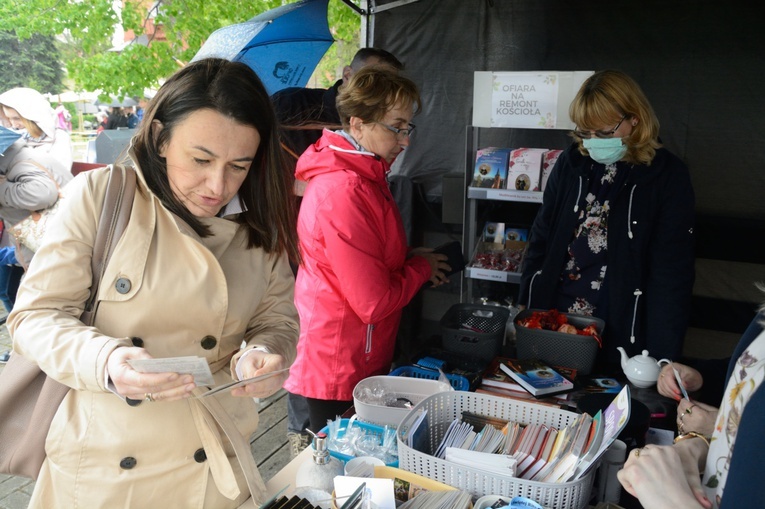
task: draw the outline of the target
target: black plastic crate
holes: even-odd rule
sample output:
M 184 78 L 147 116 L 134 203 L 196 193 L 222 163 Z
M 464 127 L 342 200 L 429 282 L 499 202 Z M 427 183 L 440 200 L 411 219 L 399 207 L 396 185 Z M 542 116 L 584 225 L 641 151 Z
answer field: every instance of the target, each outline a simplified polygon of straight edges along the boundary
M 586 375 L 591 373 L 599 348 L 598 342 L 592 336 L 565 333 L 549 330 L 523 327 L 518 323 L 536 311 L 544 311 L 536 309 L 527 309 L 520 312 L 515 318 L 517 359 L 524 359 L 534 358 L 543 360 L 549 365 L 566 367 L 576 369 L 578 374 Z M 594 323 L 597 331 L 602 336 L 605 324 L 603 320 L 595 317 L 564 313 L 567 318 L 568 322 L 578 328 L 583 328 Z
M 442 334 L 442 348 L 448 351 L 467 355 L 487 363 L 500 354 L 510 313 L 507 308 L 496 306 L 472 304 L 455 304 L 445 313 L 440 322 Z

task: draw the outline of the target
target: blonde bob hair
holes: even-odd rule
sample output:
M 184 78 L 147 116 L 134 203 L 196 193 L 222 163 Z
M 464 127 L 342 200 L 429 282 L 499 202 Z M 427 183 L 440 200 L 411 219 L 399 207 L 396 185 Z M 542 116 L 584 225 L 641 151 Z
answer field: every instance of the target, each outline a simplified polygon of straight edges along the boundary
M 658 140 L 659 122 L 650 103 L 639 85 L 630 77 L 621 71 L 613 70 L 604 70 L 595 73 L 584 82 L 570 105 L 569 112 L 571 119 L 579 129 L 587 131 L 601 129 L 605 126 L 616 126 L 621 119 L 634 124 L 631 134 L 623 139 L 628 151 L 623 159 L 629 163 L 649 165 L 655 156 L 656 150 L 662 146 Z M 581 138 L 572 133 L 572 135 L 579 145 L 579 150 L 584 156 L 589 154 L 583 146 Z
M 388 111 L 400 105 L 406 108 L 414 106 L 414 113 L 418 113 L 421 108 L 421 98 L 416 84 L 396 71 L 387 66 L 366 66 L 354 73 L 348 82 L 340 87 L 337 98 L 337 109 L 344 129 L 349 129 L 351 117 L 361 118 L 365 122 L 373 122 L 382 121 Z

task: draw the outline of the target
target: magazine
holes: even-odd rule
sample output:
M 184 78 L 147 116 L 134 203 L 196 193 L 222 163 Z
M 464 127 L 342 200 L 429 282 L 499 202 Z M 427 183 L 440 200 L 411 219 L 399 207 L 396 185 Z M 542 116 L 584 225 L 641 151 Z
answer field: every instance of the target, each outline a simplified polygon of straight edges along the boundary
M 540 360 L 532 359 L 524 360 L 512 360 L 500 363 L 500 368 L 531 394 L 535 396 L 547 396 L 572 391 L 574 388 L 574 384 L 560 373 Z
M 525 388 L 513 379 L 500 368 L 500 363 L 518 363 L 516 359 L 498 356 L 494 358 L 484 372 L 481 382 L 482 386 L 497 388 L 528 394 Z M 574 381 L 577 376 L 577 369 L 555 366 L 554 369 L 568 379 Z M 562 400 L 568 399 L 568 394 L 559 394 L 557 397 Z

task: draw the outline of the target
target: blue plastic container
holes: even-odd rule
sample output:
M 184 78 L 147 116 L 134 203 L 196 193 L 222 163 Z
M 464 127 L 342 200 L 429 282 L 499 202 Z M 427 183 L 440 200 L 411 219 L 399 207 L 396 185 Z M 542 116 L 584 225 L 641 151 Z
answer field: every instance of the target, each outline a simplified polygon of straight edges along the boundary
M 395 376 L 402 376 L 433 380 L 439 380 L 440 371 L 423 368 L 418 366 L 409 365 L 411 366 L 402 366 L 391 371 L 388 375 Z M 445 373 L 446 376 L 449 380 L 451 385 L 455 390 L 468 391 L 470 387 L 468 379 L 460 375 Z
M 372 435 L 377 436 L 379 440 L 378 443 L 381 444 L 385 433 L 385 428 L 381 426 L 355 420 L 353 424 L 354 427 L 358 427 L 364 430 L 366 435 Z M 344 462 L 351 460 L 354 456 L 349 455 L 337 452 L 329 448 L 330 455 Z M 343 437 L 348 427 L 350 419 L 342 418 L 338 432 L 338 436 Z M 396 460 L 390 463 L 386 463 L 386 466 L 394 467 L 398 467 L 399 463 L 397 458 Z M 326 426 L 320 430 L 329 436 L 329 426 Z

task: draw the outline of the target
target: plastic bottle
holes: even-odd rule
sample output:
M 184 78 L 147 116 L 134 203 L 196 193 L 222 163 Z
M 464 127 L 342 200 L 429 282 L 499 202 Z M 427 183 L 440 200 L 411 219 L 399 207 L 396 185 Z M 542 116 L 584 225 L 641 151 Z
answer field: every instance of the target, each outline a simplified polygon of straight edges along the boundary
M 312 442 L 313 454 L 312 461 L 306 461 L 299 468 L 296 474 L 295 483 L 295 487 L 308 487 L 321 490 L 331 494 L 334 489 L 334 478 L 339 475 L 343 475 L 344 471 L 343 463 L 330 455 L 327 445 L 327 435 L 322 432 L 317 433 L 307 430 L 313 437 Z

